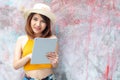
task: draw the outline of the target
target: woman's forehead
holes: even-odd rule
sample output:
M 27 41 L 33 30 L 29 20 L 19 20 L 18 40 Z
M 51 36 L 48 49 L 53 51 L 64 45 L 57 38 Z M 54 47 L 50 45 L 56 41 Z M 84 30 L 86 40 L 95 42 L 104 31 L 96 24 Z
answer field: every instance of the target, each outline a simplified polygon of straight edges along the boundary
M 36 14 L 33 15 L 33 17 L 41 19 L 43 19 L 41 15 L 36 13 Z

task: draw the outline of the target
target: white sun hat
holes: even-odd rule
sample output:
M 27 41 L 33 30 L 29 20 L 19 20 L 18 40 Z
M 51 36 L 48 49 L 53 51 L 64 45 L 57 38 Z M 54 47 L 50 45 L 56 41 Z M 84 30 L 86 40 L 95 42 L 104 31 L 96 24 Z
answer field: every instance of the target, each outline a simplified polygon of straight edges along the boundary
M 36 13 L 41 14 L 49 18 L 52 22 L 53 23 L 54 23 L 56 18 L 54 13 L 52 12 L 50 7 L 47 5 L 42 3 L 38 3 L 34 5 L 33 8 L 30 9 L 25 11 L 24 16 L 27 21 L 28 16 L 32 13 Z

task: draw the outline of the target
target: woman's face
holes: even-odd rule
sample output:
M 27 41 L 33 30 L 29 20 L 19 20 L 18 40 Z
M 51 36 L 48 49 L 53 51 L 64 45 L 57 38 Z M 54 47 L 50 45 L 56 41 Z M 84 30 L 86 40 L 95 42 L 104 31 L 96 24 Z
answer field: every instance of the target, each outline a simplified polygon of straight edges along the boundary
M 41 34 L 44 30 L 46 27 L 46 23 L 44 19 L 38 14 L 34 14 L 31 20 L 31 27 L 32 29 L 35 34 Z

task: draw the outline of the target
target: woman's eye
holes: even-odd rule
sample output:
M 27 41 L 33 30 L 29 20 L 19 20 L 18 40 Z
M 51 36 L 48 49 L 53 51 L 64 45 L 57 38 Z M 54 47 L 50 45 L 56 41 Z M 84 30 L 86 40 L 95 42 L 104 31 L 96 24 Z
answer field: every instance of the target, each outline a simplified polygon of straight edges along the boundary
M 39 19 L 35 18 L 33 20 L 37 21 Z
M 47 23 L 43 20 L 40 22 L 45 23 Z

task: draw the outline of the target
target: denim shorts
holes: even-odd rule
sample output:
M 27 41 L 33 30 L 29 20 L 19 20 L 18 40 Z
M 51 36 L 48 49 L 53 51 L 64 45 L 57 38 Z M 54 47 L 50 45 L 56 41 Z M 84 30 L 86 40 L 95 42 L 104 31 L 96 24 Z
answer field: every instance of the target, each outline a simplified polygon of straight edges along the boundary
M 56 80 L 55 77 L 55 75 L 53 74 L 51 74 L 45 78 L 41 79 L 37 79 L 25 76 L 23 79 L 24 80 Z

